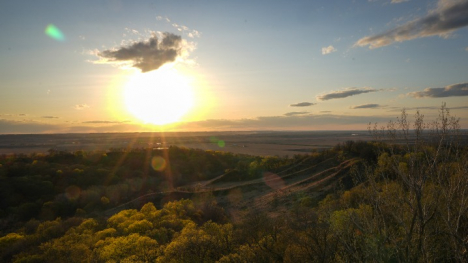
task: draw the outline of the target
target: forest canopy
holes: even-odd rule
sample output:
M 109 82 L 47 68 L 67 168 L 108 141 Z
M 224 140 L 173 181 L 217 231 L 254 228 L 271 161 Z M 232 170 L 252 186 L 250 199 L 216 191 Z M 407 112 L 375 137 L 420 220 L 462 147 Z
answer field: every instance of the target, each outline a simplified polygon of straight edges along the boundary
M 107 152 L 50 152 L 46 155 L 14 155 L 0 157 L 1 217 L 0 256 L 4 262 L 295 262 L 344 262 L 367 261 L 390 262 L 408 261 L 417 262 L 466 262 L 468 258 L 468 158 L 467 136 L 458 128 L 458 122 L 443 105 L 438 120 L 428 124 L 424 122 L 424 116 L 417 112 L 412 123 L 405 112 L 395 121 L 384 127 L 369 127 L 376 140 L 367 142 L 349 141 L 326 151 L 291 158 L 250 156 L 172 147 L 165 151 L 146 149 L 127 151 L 115 149 Z M 234 215 L 234 205 L 226 201 L 235 191 L 218 188 L 208 189 L 193 183 L 218 180 L 219 185 L 252 183 L 252 188 L 271 183 L 264 174 L 275 175 L 285 182 L 279 187 L 270 186 L 264 206 L 240 207 Z M 336 172 L 319 196 L 310 188 L 294 188 L 301 183 L 288 184 L 289 177 L 306 175 L 310 167 L 329 168 Z M 151 162 L 156 155 L 168 161 L 164 164 Z

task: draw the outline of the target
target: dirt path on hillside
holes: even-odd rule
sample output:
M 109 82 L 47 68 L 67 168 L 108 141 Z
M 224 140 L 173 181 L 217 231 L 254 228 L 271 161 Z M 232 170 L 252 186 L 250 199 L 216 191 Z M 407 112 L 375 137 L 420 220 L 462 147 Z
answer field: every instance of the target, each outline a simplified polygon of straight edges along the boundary
M 235 220 L 237 214 L 241 213 L 247 209 L 251 209 L 271 212 L 271 205 L 273 201 L 278 202 L 285 207 L 293 201 L 297 193 L 306 191 L 309 193 L 318 192 L 322 192 L 338 181 L 358 160 L 354 159 L 346 160 L 336 165 L 334 164 L 332 159 L 328 159 L 320 163 L 282 176 L 271 173 L 267 173 L 261 178 L 239 183 L 237 182 L 215 184 L 215 182 L 227 174 L 220 175 L 210 180 L 196 182 L 189 186 L 197 186 L 197 191 L 193 191 L 182 190 L 188 188 L 182 188 L 161 192 L 147 194 L 139 197 L 113 208 L 106 210 L 104 214 L 110 215 L 124 209 L 128 209 L 143 200 L 150 199 L 157 200 L 169 195 L 174 194 L 196 195 L 210 192 L 214 194 L 219 204 L 227 209 L 227 210 Z
M 269 187 L 282 184 L 273 184 L 282 178 L 276 178 L 275 180 L 265 181 L 265 185 L 257 184 L 256 187 L 251 182 L 249 189 L 244 185 L 233 186 L 225 198 L 220 198 L 221 203 L 228 202 L 229 212 L 233 218 L 242 218 L 243 211 L 247 209 L 257 211 L 265 211 L 272 215 L 280 213 L 296 202 L 298 194 L 305 193 L 309 196 L 315 198 L 330 190 L 332 186 L 339 182 L 339 179 L 346 175 L 351 167 L 359 160 L 351 159 L 332 167 L 304 175 L 301 175 L 302 180 L 297 180 L 290 184 L 284 184 L 282 187 L 276 188 Z

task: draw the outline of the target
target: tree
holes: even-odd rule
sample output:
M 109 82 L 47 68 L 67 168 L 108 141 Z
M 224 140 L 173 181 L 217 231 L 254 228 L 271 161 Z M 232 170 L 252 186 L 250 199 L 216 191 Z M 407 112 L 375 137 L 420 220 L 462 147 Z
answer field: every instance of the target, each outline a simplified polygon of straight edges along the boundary
M 98 256 L 98 260 L 104 262 L 119 262 L 123 261 L 134 262 L 155 262 L 159 253 L 157 241 L 145 236 L 141 236 L 138 234 L 131 234 L 127 236 L 115 237 L 110 237 L 97 242 L 95 251 Z
M 468 162 L 466 146 L 462 146 L 462 138 L 458 119 L 451 116 L 444 103 L 439 110 L 439 117 L 432 123 L 428 124 L 424 123 L 424 116 L 417 111 L 412 127 L 408 120 L 406 111 L 402 112 L 401 117 L 395 122 L 391 122 L 385 127 L 378 129 L 376 125 L 372 132 L 378 141 L 387 140 L 387 144 L 380 144 L 378 163 L 373 167 L 367 167 L 360 177 L 365 179 L 370 198 L 362 201 L 371 205 L 375 214 L 376 225 L 373 230 L 367 227 L 365 231 L 369 233 L 376 229 L 380 229 L 379 233 L 384 233 L 387 245 L 395 246 L 398 259 L 402 261 L 425 261 L 439 259 L 463 262 L 468 259 L 468 223 Z
M 232 238 L 233 230 L 232 225 L 228 224 L 224 225 L 219 225 L 212 222 L 207 222 L 202 227 L 198 227 L 193 223 L 189 223 L 181 232 L 164 250 L 164 257 L 158 259 L 158 262 L 214 262 L 221 258 L 222 256 L 231 252 L 232 248 Z

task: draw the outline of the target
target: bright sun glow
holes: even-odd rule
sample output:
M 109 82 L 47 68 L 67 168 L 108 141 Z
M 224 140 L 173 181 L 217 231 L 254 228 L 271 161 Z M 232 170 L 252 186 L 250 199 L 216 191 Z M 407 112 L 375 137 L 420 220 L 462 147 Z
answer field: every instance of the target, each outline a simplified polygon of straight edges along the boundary
M 190 110 L 193 104 L 194 100 L 192 89 L 187 79 L 182 75 L 178 73 L 175 69 L 165 68 L 161 68 L 157 70 L 145 73 L 137 73 L 131 77 L 125 87 L 124 94 L 124 98 L 127 109 L 137 118 L 146 123 L 161 125 L 172 123 L 177 121 Z

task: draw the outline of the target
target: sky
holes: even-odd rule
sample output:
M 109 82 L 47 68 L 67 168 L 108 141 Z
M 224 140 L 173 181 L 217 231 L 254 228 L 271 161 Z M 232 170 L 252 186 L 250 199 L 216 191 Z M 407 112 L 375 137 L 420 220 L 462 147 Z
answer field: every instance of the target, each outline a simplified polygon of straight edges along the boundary
M 370 122 L 385 125 L 406 110 L 410 120 L 419 109 L 428 124 L 435 119 L 444 102 L 452 115 L 460 119 L 461 128 L 468 128 L 468 0 L 439 0 L 267 1 L 134 1 L 113 0 L 93 1 L 45 1 L 0 1 L 0 134 L 47 133 L 178 131 L 301 130 L 366 130 Z

